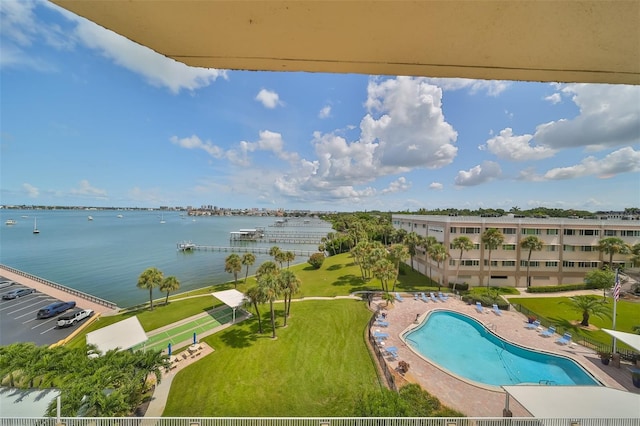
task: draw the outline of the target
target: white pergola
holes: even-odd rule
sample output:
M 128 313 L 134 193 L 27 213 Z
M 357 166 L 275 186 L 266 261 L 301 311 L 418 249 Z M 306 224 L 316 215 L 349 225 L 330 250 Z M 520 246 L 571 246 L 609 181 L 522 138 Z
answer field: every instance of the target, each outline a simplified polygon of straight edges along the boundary
M 144 330 L 136 316 L 118 322 L 111 325 L 87 334 L 86 339 L 87 344 L 95 344 L 102 354 L 110 350 L 115 349 L 125 350 L 149 340 Z
M 231 290 L 227 290 L 211 293 L 211 295 L 221 301 L 228 306 L 232 308 L 233 312 L 232 323 L 235 323 L 235 319 L 236 309 L 243 306 L 245 299 L 245 295 L 241 292 L 234 289 L 229 289 Z
M 534 418 L 604 418 L 608 419 L 621 418 L 640 418 L 640 395 L 629 392 L 602 386 L 555 386 L 533 385 L 517 385 L 515 386 L 501 386 L 507 392 L 505 409 L 509 410 L 509 399 L 512 398 L 519 402 Z

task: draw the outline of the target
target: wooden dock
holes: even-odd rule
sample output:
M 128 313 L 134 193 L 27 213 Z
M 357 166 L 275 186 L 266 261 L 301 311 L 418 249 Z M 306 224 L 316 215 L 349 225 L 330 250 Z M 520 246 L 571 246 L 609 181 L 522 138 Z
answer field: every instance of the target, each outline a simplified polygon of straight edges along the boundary
M 232 252 L 246 253 L 265 254 L 269 254 L 270 247 L 235 246 L 221 246 L 203 245 L 192 243 L 187 251 L 196 250 L 208 251 L 227 252 L 234 253 Z M 310 256 L 318 251 L 310 250 L 290 249 L 292 250 L 283 250 L 286 251 L 292 251 L 295 255 L 304 256 Z

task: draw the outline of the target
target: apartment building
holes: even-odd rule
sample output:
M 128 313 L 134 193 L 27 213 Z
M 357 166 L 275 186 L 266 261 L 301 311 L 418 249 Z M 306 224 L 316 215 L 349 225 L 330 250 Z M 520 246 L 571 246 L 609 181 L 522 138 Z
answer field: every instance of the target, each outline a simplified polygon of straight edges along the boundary
M 446 247 L 451 257 L 438 268 L 437 264 L 429 259 L 422 248 L 418 248 L 414 261 L 414 268 L 437 281 L 441 276 L 444 285 L 449 282 L 468 282 L 471 286 L 486 285 L 488 278 L 491 286 L 506 286 L 527 287 L 527 259 L 530 251 L 520 248 L 520 241 L 530 235 L 536 235 L 544 244 L 542 250 L 532 252 L 530 266 L 531 286 L 538 286 L 580 283 L 588 272 L 609 263 L 609 255 L 597 250 L 598 243 L 602 238 L 617 237 L 631 245 L 640 243 L 640 221 L 560 218 L 526 218 L 510 216 L 496 217 L 476 217 L 415 215 L 393 214 L 392 221 L 394 228 L 416 233 L 424 237 L 431 236 Z M 503 245 L 491 252 L 491 269 L 489 278 L 488 251 L 481 242 L 482 233 L 491 228 L 497 228 L 504 236 Z M 474 243 L 474 249 L 463 253 L 460 261 L 460 251 L 453 248 L 453 240 L 460 236 L 466 236 Z M 614 266 L 631 267 L 629 256 L 617 254 L 613 258 Z M 459 262 L 459 277 L 455 279 Z

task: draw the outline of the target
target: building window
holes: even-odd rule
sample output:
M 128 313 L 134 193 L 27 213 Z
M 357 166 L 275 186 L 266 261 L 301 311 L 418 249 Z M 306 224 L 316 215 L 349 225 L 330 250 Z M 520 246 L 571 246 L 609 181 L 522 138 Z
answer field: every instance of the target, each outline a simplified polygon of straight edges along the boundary
M 498 261 L 492 260 L 491 262 L 491 266 L 493 267 L 497 267 L 498 265 Z M 484 260 L 484 266 L 488 266 L 488 260 Z
M 530 263 L 529 261 L 529 266 L 532 267 L 539 267 L 539 261 L 531 261 Z M 521 260 L 520 265 L 520 266 L 525 267 L 527 267 L 527 261 L 525 260 Z
M 581 229 L 579 233 L 579 235 L 584 236 L 598 236 L 599 234 L 599 230 L 595 229 Z
M 463 260 L 461 264 L 463 266 L 479 266 L 479 260 Z
M 514 244 L 504 244 L 506 245 L 502 245 L 502 249 L 508 251 L 515 251 L 516 249 L 516 245 Z
M 491 279 L 500 279 L 505 280 L 509 278 L 506 276 L 501 276 L 493 275 L 492 274 Z
M 505 267 L 512 267 L 516 266 L 516 262 L 514 261 L 502 261 L 502 266 Z
M 597 247 L 589 246 L 581 246 L 581 251 L 586 252 L 588 252 L 597 251 Z
M 516 228 L 503 228 L 502 232 L 505 236 L 506 235 L 516 234 Z
M 640 230 L 621 230 L 620 233 L 621 236 L 627 236 L 632 237 L 630 236 L 636 237 L 640 236 Z
M 523 228 L 521 232 L 523 236 L 524 235 L 537 235 L 541 234 L 541 230 L 536 228 Z
M 454 234 L 457 233 L 457 228 L 455 227 L 450 227 L 450 233 Z
M 426 228 L 426 224 L 423 224 L 422 227 L 425 228 Z
M 563 251 L 574 252 L 575 250 L 575 246 L 569 245 L 563 245 Z
M 576 229 L 564 229 L 563 232 L 564 235 L 570 235 L 568 236 L 575 235 L 576 235 Z
M 474 244 L 474 250 L 479 250 L 480 248 L 480 244 Z
M 547 229 L 546 232 L 547 235 L 558 235 L 558 229 Z
M 607 236 L 617 236 L 617 231 L 615 230 L 604 230 L 604 235 Z
M 590 261 L 580 261 L 582 262 L 578 262 L 578 267 L 581 268 L 597 268 L 598 266 L 598 262 Z
M 465 228 L 460 228 L 460 233 L 465 234 L 480 234 L 480 228 L 468 227 L 463 227 Z
M 546 261 L 545 263 L 545 267 L 557 267 L 558 265 L 558 261 Z
M 455 266 L 456 261 L 454 259 L 450 259 L 449 262 L 449 266 Z
M 554 252 L 557 251 L 557 245 L 544 245 L 543 247 L 544 251 L 550 252 Z
M 563 261 L 563 267 L 575 267 L 575 262 L 571 261 Z

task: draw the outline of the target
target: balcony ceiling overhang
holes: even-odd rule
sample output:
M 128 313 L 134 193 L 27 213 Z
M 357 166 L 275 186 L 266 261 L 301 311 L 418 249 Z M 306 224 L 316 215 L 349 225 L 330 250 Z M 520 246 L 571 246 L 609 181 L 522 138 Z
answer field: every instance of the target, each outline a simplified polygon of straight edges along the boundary
M 426 76 L 508 80 L 640 84 L 640 1 L 580 1 L 503 1 L 377 1 L 373 0 L 335 1 L 255 1 L 59 0 L 52 0 L 58 5 L 168 57 L 191 66 L 243 70 L 290 71 Z

